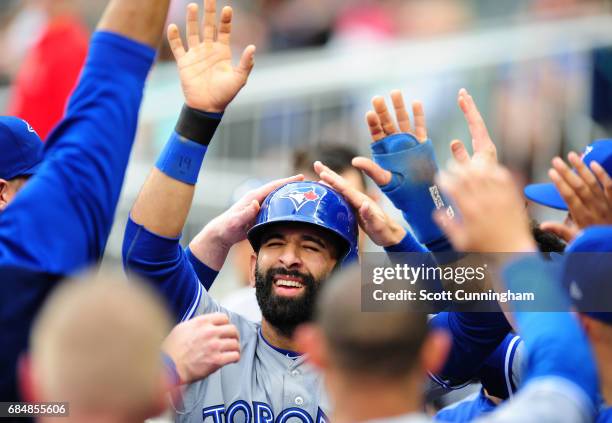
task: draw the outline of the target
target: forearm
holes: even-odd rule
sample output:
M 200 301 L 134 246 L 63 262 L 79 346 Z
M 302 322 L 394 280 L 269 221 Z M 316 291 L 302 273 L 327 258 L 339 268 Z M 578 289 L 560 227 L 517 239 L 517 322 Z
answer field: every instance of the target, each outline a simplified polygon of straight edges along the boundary
M 228 255 L 231 245 L 225 245 L 221 237 L 217 235 L 214 226 L 214 220 L 207 225 L 203 229 L 189 244 L 189 248 L 196 258 L 207 266 L 216 271 L 220 271 Z
M 192 202 L 198 175 L 209 144 L 220 121 L 220 115 L 211 115 L 191 109 L 185 108 L 181 114 L 176 128 L 144 185 L 136 200 L 131 212 L 131 216 L 133 220 L 155 234 L 166 237 L 177 237 L 181 233 L 187 218 Z
M 111 0 L 106 8 L 104 13 L 98 25 L 98 30 L 108 31 L 120 34 L 131 39 L 155 48 L 160 44 L 167 15 L 170 0 Z
M 195 186 L 187 184 L 167 176 L 155 167 L 149 175 L 132 208 L 131 217 L 137 223 L 144 226 L 150 231 L 161 236 L 170 237 L 178 237 L 182 231 L 192 203 Z

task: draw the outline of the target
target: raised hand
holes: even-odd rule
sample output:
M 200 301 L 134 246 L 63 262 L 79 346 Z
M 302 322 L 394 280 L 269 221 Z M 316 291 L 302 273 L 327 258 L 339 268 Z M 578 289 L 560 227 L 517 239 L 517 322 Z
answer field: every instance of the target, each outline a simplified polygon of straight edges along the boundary
M 398 244 L 406 234 L 406 230 L 390 218 L 371 198 L 354 188 L 341 176 L 317 160 L 314 164 L 314 170 L 318 174 L 322 181 L 329 185 L 341 194 L 357 212 L 358 222 L 360 226 L 375 244 L 386 247 Z
M 276 180 L 268 183 L 247 193 L 236 203 L 226 211 L 210 221 L 192 241 L 189 245 L 192 252 L 204 263 L 212 269 L 220 270 L 225 261 L 230 248 L 235 244 L 245 239 L 248 231 L 252 227 L 259 212 L 261 204 L 268 195 L 277 188 L 291 182 L 304 180 L 304 175 L 297 175 L 292 177 Z
M 473 252 L 536 252 L 535 243 L 530 233 L 529 222 L 523 203 L 522 197 L 508 170 L 496 164 L 473 162 L 465 166 L 454 166 L 447 172 L 443 172 L 439 179 L 440 186 L 450 196 L 460 213 L 461 219 L 450 219 L 445 212 L 437 211 L 434 218 L 458 251 Z
M 231 324 L 227 315 L 222 313 L 214 313 L 199 316 L 177 325 L 166 338 L 162 346 L 162 350 L 171 357 L 174 362 L 182 384 L 188 384 L 204 378 L 225 365 L 239 361 L 240 357 L 240 351 L 239 334 L 237 328 Z
M 414 117 L 414 129 L 411 123 L 410 117 L 406 108 L 402 94 L 398 89 L 391 92 L 391 97 L 397 122 L 396 124 L 388 110 L 384 98 L 380 96 L 375 97 L 372 101 L 374 111 L 368 111 L 366 115 L 366 121 L 368 125 L 371 136 L 372 142 L 377 142 L 388 136 L 400 133 L 408 133 L 415 136 L 422 144 L 427 138 L 427 131 L 424 111 L 421 103 L 417 101 L 412 103 L 412 109 Z M 352 161 L 352 165 L 366 173 L 378 186 L 383 186 L 387 184 L 391 181 L 392 175 L 388 170 L 384 169 L 369 158 L 363 157 L 357 157 Z
M 567 206 L 572 220 L 564 223 L 556 222 L 545 222 L 540 225 L 542 230 L 553 232 L 567 242 L 571 241 L 581 230 L 589 226 L 598 225 L 612 225 L 612 179 L 598 162 L 591 162 L 590 169 L 575 152 L 570 152 L 567 159 L 577 172 L 573 172 L 570 168 L 561 158 L 557 157 L 552 160 L 552 167 L 548 173 Z
M 203 40 L 201 38 L 197 4 L 191 2 L 187 7 L 187 13 L 186 36 L 188 49 L 185 50 L 178 27 L 174 24 L 169 25 L 167 33 L 168 40 L 178 66 L 181 83 L 187 106 L 195 109 L 208 112 L 223 112 L 227 106 L 246 83 L 254 64 L 255 46 L 250 45 L 243 51 L 238 67 L 233 67 L 231 62 L 232 56 L 230 42 L 232 26 L 232 8 L 227 6 L 222 9 L 218 29 L 216 23 L 216 0 L 204 0 L 204 9 Z
M 473 154 L 471 158 L 462 141 L 456 139 L 451 142 L 450 147 L 453 156 L 458 163 L 463 164 L 469 163 L 472 160 L 482 161 L 488 163 L 493 164 L 497 163 L 497 151 L 495 145 L 491 139 L 484 121 L 472 97 L 465 89 L 460 89 L 458 96 L 458 104 L 464 115 L 472 138 Z

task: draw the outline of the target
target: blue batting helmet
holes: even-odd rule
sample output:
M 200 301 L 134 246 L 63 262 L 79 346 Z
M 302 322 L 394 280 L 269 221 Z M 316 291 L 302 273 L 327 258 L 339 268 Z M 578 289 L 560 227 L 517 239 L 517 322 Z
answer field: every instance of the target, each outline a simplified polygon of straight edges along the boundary
M 254 250 L 258 251 L 260 246 L 262 233 L 271 224 L 300 222 L 313 225 L 327 231 L 335 237 L 341 247 L 339 262 L 343 262 L 347 259 L 355 259 L 357 255 L 358 230 L 356 217 L 352 208 L 340 194 L 328 186 L 315 182 L 304 181 L 288 183 L 269 194 L 262 204 L 255 224 L 249 231 L 247 236 Z

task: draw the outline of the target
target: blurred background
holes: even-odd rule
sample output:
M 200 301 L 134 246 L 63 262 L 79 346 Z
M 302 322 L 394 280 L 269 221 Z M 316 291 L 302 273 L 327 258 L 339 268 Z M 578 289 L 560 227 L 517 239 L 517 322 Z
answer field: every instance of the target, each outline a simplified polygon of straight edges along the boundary
M 612 137 L 612 0 L 232 0 L 218 4 L 234 6 L 234 53 L 237 57 L 248 43 L 257 45 L 256 66 L 247 86 L 231 105 L 207 155 L 184 238 L 187 242 L 212 218 L 228 207 L 245 185 L 292 174 L 294 151 L 322 144 L 341 144 L 368 155 L 369 135 L 363 119 L 373 96 L 399 87 L 408 101 L 419 99 L 424 103 L 430 133 L 442 168 L 449 157 L 448 143 L 456 137 L 470 143 L 466 124 L 456 102 L 457 91 L 465 86 L 476 99 L 499 150 L 502 162 L 515 172 L 518 184 L 545 180 L 551 157 L 574 149 L 581 150 L 594 139 Z M 76 79 L 86 53 L 88 39 L 107 1 L 102 0 L 0 0 L 0 109 L 26 118 L 44 138 L 61 116 L 65 101 Z M 169 49 L 164 44 L 146 90 L 138 135 L 112 234 L 106 251 L 105 266 L 120 264 L 123 229 L 129 209 L 157 155 L 172 130 L 182 104 L 181 90 Z M 214 288 L 222 295 L 239 284 L 233 266 L 226 266 Z M 173 0 L 170 19 L 182 27 L 187 1 Z M 563 216 L 542 208 L 533 208 L 533 215 L 540 219 Z

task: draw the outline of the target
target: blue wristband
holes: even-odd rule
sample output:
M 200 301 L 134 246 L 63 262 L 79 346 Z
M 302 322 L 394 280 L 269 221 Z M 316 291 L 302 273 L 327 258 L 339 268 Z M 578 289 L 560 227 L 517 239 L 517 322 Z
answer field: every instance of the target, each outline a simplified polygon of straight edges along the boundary
M 450 246 L 444 234 L 434 221 L 432 215 L 435 210 L 445 208 L 449 214 L 453 213 L 448 201 L 441 192 L 434 181 L 438 169 L 431 139 L 421 143 L 412 135 L 405 133 L 392 135 L 372 144 L 371 147 L 373 160 L 382 167 L 392 173 L 392 179 L 390 183 L 380 188 L 397 208 L 401 210 L 405 219 L 410 225 L 417 239 L 435 252 L 448 250 Z
M 170 177 L 188 184 L 194 185 L 197 181 L 198 176 L 207 148 L 206 146 L 200 144 L 182 137 L 175 132 L 173 132 L 169 140 L 166 144 L 156 163 L 156 167 L 165 174 Z

